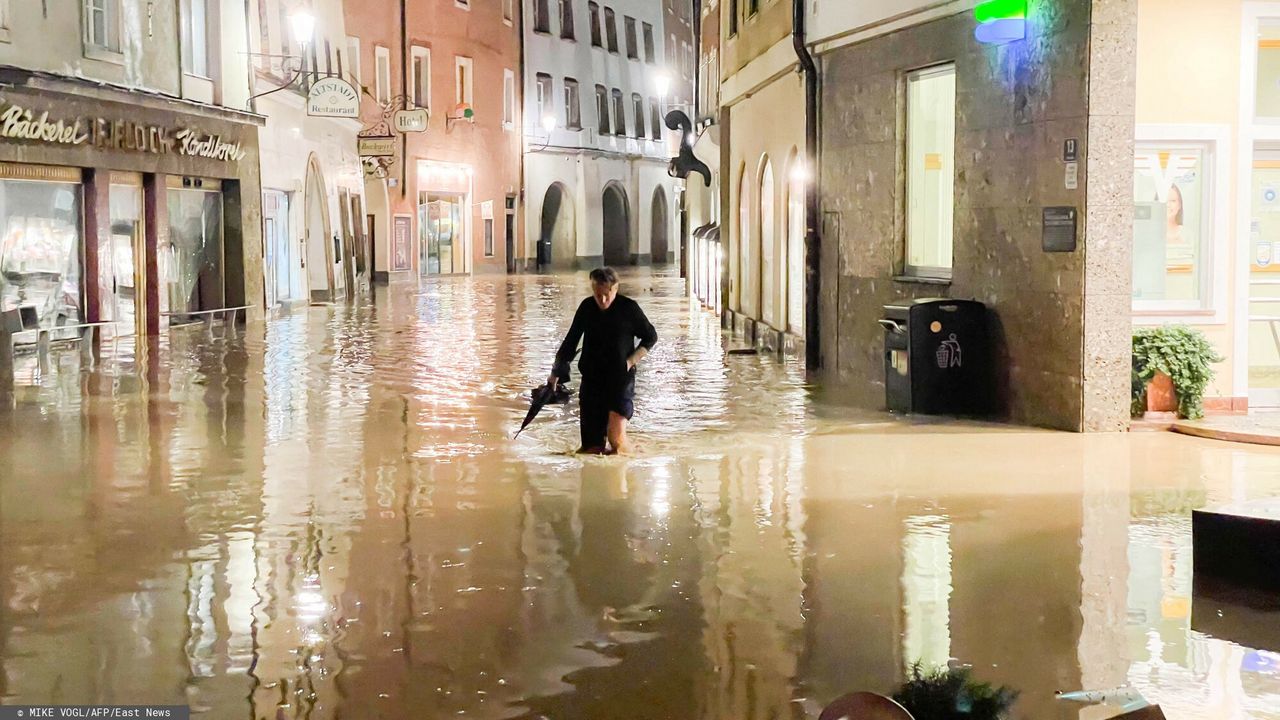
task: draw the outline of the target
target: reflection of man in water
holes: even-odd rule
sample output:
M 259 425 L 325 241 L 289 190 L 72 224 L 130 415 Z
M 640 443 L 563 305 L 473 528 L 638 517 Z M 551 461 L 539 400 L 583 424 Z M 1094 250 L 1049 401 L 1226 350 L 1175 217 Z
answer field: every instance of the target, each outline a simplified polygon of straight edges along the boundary
M 555 368 L 548 382 L 552 387 L 569 378 L 569 365 L 582 341 L 582 356 L 579 364 L 582 380 L 579 392 L 581 444 L 580 452 L 600 454 L 605 452 L 606 436 L 613 453 L 630 452 L 626 434 L 627 425 L 634 412 L 635 367 L 657 343 L 656 331 L 638 304 L 630 298 L 618 294 L 618 277 L 610 267 L 591 271 L 592 295 L 580 304 L 570 329 L 556 356 Z

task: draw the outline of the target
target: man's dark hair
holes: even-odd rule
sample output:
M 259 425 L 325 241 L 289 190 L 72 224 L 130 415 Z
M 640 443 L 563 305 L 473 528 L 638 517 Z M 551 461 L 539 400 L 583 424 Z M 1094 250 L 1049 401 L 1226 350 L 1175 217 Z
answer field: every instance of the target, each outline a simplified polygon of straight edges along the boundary
M 611 286 L 618 284 L 619 280 L 616 271 L 609 267 L 601 267 L 591 271 L 590 275 L 590 279 L 593 283 L 604 284 Z

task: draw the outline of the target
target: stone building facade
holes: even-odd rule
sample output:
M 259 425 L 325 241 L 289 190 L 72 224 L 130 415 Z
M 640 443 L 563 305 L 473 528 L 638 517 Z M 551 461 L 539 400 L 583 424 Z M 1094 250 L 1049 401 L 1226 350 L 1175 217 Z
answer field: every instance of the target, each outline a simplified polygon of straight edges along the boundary
M 247 20 L 226 3 L 189 4 L 104 0 L 93 3 L 6 3 L 0 21 L 0 279 L 0 309 L 20 312 L 28 324 L 45 328 L 103 322 L 99 335 L 145 337 L 209 311 L 241 306 L 262 307 L 261 212 L 257 131 L 263 118 L 248 111 Z M 37 342 L 33 332 L 14 335 L 17 344 Z
M 885 406 L 885 332 L 877 322 L 884 305 L 914 298 L 939 297 L 980 300 L 990 309 L 1000 408 L 1014 422 L 1072 430 L 1120 430 L 1128 426 L 1130 377 L 1130 261 L 1132 227 L 1135 7 L 1134 0 L 1068 0 L 1031 3 L 1026 40 L 987 46 L 975 40 L 975 19 L 964 4 L 908 3 L 919 6 L 906 14 L 898 2 L 834 7 L 823 2 L 809 22 L 827 35 L 808 38 L 820 57 L 822 82 L 819 192 L 822 210 L 822 373 L 827 383 L 868 407 Z M 914 272 L 907 227 L 930 221 L 911 214 L 908 185 L 917 159 L 924 176 L 943 174 L 938 186 L 949 200 L 932 226 L 951 240 L 945 257 L 923 259 L 927 272 Z M 939 148 L 917 147 L 908 133 L 919 78 L 950 77 L 952 99 L 923 105 L 919 116 L 954 118 L 954 160 Z M 1071 252 L 1046 252 L 1042 225 L 1046 208 L 1073 208 L 1077 212 L 1078 246 Z

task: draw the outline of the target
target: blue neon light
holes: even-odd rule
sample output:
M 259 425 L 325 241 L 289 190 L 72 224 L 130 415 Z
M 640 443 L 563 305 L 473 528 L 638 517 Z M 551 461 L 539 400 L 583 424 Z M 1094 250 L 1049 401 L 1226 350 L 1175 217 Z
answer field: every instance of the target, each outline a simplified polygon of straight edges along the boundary
M 979 25 L 975 31 L 975 36 L 978 41 L 985 44 L 1003 44 L 1025 39 L 1027 23 L 1025 18 L 1008 18 L 990 21 Z

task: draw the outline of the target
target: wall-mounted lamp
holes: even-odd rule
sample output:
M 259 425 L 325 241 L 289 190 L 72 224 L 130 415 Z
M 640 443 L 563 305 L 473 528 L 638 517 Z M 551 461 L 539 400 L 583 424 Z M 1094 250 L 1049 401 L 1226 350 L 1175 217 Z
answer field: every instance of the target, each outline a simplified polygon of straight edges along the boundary
M 288 62 L 294 60 L 298 61 L 298 68 L 290 79 L 274 89 L 253 95 L 249 99 L 249 107 L 253 109 L 253 101 L 258 98 L 278 92 L 291 86 L 301 78 L 306 73 L 306 52 L 313 39 L 315 24 L 315 17 L 308 12 L 299 10 L 291 13 L 288 17 L 291 32 L 294 40 L 301 48 L 301 53 L 294 54 L 245 53 L 252 57 L 282 58 L 284 65 L 281 72 L 287 72 Z
M 1027 0 L 984 0 L 975 7 L 974 14 L 979 24 L 975 31 L 975 36 L 978 41 L 985 44 L 1005 44 L 1025 39 L 1027 32 Z

